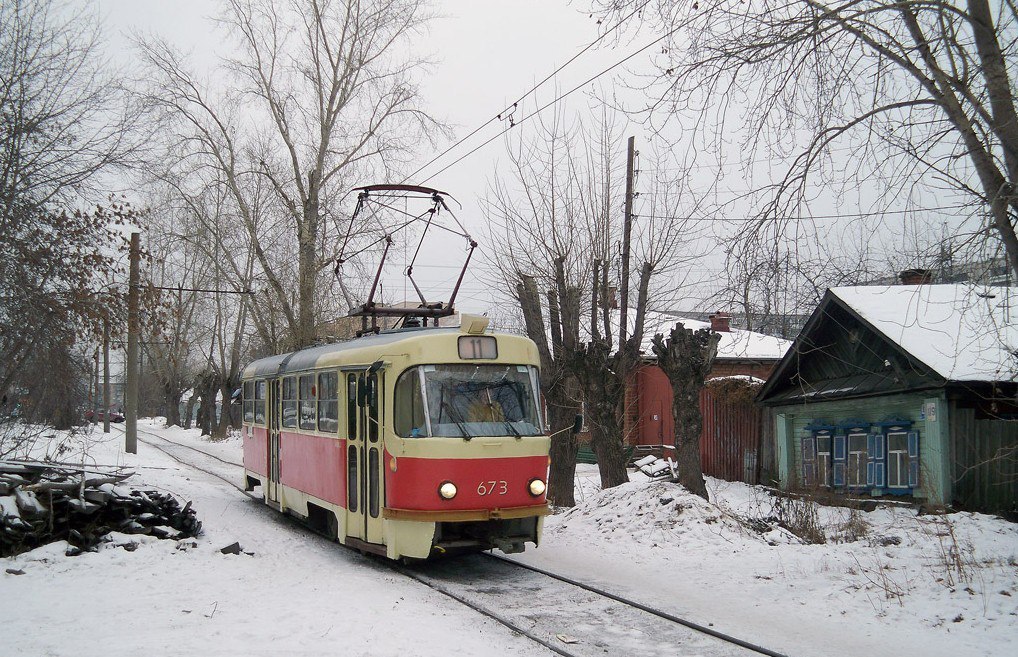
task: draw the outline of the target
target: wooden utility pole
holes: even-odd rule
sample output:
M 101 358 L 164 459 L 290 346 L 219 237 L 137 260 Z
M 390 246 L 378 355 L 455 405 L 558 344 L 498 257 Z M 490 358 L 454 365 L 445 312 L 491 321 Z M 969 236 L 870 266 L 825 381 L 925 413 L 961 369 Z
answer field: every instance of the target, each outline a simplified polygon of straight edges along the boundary
M 622 250 L 620 304 L 619 348 L 623 349 L 627 340 L 628 330 L 628 311 L 629 271 L 631 247 L 632 213 L 634 194 L 635 172 L 635 137 L 630 135 L 627 145 L 627 165 L 625 199 L 624 229 Z
M 110 398 L 111 392 L 110 387 L 110 375 L 109 352 L 110 340 L 109 323 L 109 319 L 105 317 L 103 328 L 103 404 L 105 409 L 104 418 L 104 433 L 110 433 Z
M 140 250 L 140 236 L 138 232 L 131 235 L 129 259 L 130 263 L 128 298 L 128 340 L 126 374 L 125 407 L 126 422 L 125 441 L 125 452 L 133 454 L 137 453 L 138 374 L 139 338 L 140 328 L 139 324 Z

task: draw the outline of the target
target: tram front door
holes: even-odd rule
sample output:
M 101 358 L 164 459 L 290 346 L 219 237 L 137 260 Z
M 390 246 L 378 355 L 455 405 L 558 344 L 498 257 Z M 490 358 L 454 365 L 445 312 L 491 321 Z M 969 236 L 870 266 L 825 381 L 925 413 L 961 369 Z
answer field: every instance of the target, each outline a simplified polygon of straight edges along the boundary
M 382 524 L 381 509 L 383 501 L 382 466 L 382 414 L 379 371 L 346 372 L 347 484 L 346 498 L 347 504 L 347 537 L 372 544 L 381 544 L 384 540 Z

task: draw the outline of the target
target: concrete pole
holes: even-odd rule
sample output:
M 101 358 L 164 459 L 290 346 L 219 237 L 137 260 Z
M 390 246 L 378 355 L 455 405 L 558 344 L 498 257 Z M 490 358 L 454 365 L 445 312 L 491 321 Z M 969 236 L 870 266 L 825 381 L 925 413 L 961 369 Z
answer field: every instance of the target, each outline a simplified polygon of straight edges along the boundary
M 629 136 L 627 147 L 627 164 L 625 198 L 624 229 L 622 251 L 622 262 L 620 288 L 620 313 L 619 346 L 620 351 L 624 346 L 628 335 L 628 307 L 632 218 L 632 213 L 634 193 L 635 163 L 635 137 Z
M 133 454 L 137 453 L 138 372 L 139 358 L 139 338 L 140 328 L 139 324 L 140 250 L 140 233 L 132 233 L 130 244 L 130 266 L 128 300 L 128 340 L 126 374 L 125 407 L 126 420 L 125 443 L 125 452 Z

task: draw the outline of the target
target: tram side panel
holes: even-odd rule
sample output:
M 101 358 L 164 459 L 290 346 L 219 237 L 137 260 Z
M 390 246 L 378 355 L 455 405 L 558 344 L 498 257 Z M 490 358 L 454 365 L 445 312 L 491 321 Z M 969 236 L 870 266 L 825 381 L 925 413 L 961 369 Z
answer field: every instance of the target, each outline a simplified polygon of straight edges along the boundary
M 281 435 L 280 460 L 280 483 L 285 487 L 339 507 L 344 505 L 343 493 L 346 491 L 345 454 L 345 440 L 335 437 L 284 431 Z
M 264 481 L 268 475 L 268 451 L 267 447 L 268 433 L 267 428 L 262 426 L 248 425 L 244 427 L 243 454 L 243 463 L 248 476 L 256 475 L 260 484 L 264 485 Z

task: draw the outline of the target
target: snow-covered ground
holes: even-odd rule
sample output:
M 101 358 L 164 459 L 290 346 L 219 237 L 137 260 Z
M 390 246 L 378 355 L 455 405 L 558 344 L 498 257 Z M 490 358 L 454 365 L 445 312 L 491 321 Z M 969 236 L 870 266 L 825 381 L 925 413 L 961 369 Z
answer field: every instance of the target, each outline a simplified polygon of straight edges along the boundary
M 760 488 L 710 479 L 711 504 L 687 493 L 679 486 L 634 475 L 631 483 L 602 493 L 593 467 L 580 466 L 576 507 L 549 517 L 542 546 L 512 558 L 584 580 L 790 655 L 996 655 L 1010 653 L 1018 636 L 1018 526 L 984 515 L 919 516 L 907 507 L 861 512 L 820 506 L 816 519 L 829 536 L 827 544 L 804 544 L 786 531 L 751 520 L 776 515 L 774 498 Z M 66 558 L 59 544 L 0 561 L 3 570 L 24 570 L 25 575 L 0 574 L 0 655 L 129 655 L 144 654 L 267 655 L 539 655 L 548 651 L 491 621 L 369 559 L 303 531 L 212 476 L 186 468 L 144 443 L 136 456 L 122 453 L 122 426 L 108 437 L 95 432 L 78 444 L 96 464 L 127 464 L 138 473 L 128 484 L 165 490 L 192 501 L 204 525 L 204 536 L 181 543 L 145 538 L 133 553 L 111 545 L 97 552 Z M 154 421 L 139 426 L 240 463 L 240 440 L 211 444 L 192 431 L 159 429 Z M 219 549 L 237 541 L 246 554 L 224 556 Z M 783 513 L 802 516 L 810 510 L 786 505 Z M 232 467 L 211 460 L 206 467 L 228 473 Z

